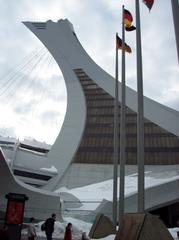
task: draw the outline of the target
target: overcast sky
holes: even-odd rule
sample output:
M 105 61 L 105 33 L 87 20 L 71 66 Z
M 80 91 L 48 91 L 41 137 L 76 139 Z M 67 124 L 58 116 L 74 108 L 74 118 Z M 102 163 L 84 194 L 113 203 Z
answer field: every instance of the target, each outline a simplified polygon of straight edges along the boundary
M 115 54 L 115 33 L 118 32 L 121 36 L 121 15 L 122 3 L 133 14 L 135 26 L 135 0 L 64 0 L 0 0 L 0 47 L 1 51 L 0 58 L 0 109 L 1 113 L 0 130 L 0 135 L 9 136 L 13 136 L 21 138 L 26 137 L 30 137 L 49 143 L 53 143 L 60 129 L 64 118 L 66 106 L 66 91 L 63 76 L 51 57 L 45 50 L 40 42 L 21 22 L 24 21 L 45 21 L 50 19 L 56 21 L 62 18 L 68 18 L 72 23 L 78 38 L 87 52 L 94 60 L 99 65 L 110 74 L 114 76 Z M 155 3 L 150 13 L 141 0 L 140 2 L 141 18 L 143 62 L 144 94 L 149 97 L 179 111 L 179 74 L 171 5 L 171 0 L 155 0 Z M 136 53 L 135 32 L 126 33 L 126 42 L 131 46 L 133 53 L 127 56 L 127 85 L 136 90 Z M 37 64 L 33 61 L 27 65 L 28 59 L 37 59 Z M 55 86 L 54 90 L 51 86 Z

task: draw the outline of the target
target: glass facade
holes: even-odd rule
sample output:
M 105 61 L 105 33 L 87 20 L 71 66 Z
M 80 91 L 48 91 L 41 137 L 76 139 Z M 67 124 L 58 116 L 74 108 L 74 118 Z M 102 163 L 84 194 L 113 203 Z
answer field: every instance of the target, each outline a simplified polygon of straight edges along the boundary
M 97 85 L 82 69 L 75 69 L 74 71 L 80 82 L 83 89 L 86 100 L 87 113 L 86 124 L 82 139 L 78 149 L 74 157 L 73 162 L 78 163 L 112 164 L 113 164 L 114 126 L 114 98 Z M 163 129 L 157 125 L 146 119 L 144 125 L 145 137 L 145 164 L 149 165 L 158 164 L 179 164 L 179 138 Z M 126 106 L 126 164 L 137 164 L 137 114 Z M 120 124 L 120 115 L 119 117 L 119 126 Z M 119 107 L 120 109 L 120 102 Z

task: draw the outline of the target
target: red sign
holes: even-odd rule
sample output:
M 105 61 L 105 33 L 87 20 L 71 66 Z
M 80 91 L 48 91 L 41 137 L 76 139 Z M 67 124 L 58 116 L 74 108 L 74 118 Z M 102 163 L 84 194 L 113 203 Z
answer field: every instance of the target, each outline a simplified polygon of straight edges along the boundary
M 24 206 L 24 202 L 20 201 L 18 202 L 9 200 L 8 203 L 7 209 L 6 222 L 8 224 L 22 224 L 23 220 Z

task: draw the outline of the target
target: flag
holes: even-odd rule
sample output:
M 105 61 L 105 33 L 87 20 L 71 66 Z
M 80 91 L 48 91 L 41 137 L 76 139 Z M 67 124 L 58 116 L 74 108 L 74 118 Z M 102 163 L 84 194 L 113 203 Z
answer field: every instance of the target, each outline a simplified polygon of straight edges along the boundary
M 116 47 L 117 49 L 121 49 L 122 51 L 122 40 L 118 35 L 116 38 Z M 130 47 L 130 46 L 125 43 L 125 49 L 124 50 L 129 53 L 133 52 L 132 51 Z
M 124 9 L 124 22 L 125 30 L 128 31 L 132 31 L 136 29 L 136 27 L 132 25 L 133 23 L 133 19 L 132 15 L 128 10 Z
M 149 12 L 150 11 L 153 5 L 154 1 L 155 0 L 143 0 L 144 4 L 149 8 Z
M 128 31 L 132 31 L 136 29 L 136 27 L 132 25 L 133 26 L 127 27 L 125 27 L 125 30 Z

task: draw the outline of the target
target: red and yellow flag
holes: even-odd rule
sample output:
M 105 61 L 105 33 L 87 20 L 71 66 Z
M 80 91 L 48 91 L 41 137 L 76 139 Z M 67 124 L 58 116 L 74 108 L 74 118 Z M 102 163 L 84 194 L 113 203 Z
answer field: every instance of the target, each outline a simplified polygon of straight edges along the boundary
M 150 11 L 154 3 L 154 0 L 143 0 L 144 4 L 149 8 L 149 12 Z
M 128 10 L 124 9 L 124 22 L 125 30 L 128 31 L 132 31 L 136 29 L 135 25 L 134 27 L 133 24 L 133 19 L 132 15 Z
M 116 38 L 116 47 L 117 49 L 121 49 L 122 51 L 122 40 L 118 35 Z M 130 47 L 130 46 L 125 43 L 125 45 L 124 50 L 129 53 L 133 52 L 132 51 Z

